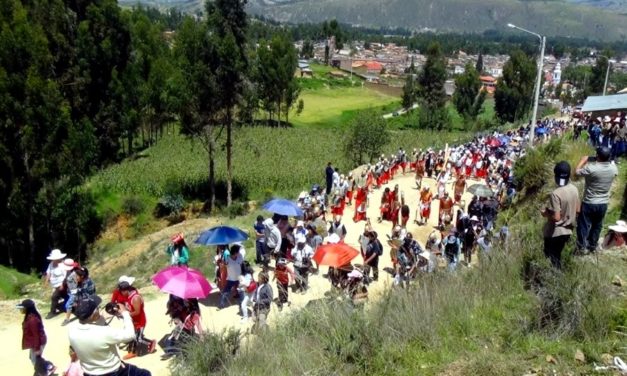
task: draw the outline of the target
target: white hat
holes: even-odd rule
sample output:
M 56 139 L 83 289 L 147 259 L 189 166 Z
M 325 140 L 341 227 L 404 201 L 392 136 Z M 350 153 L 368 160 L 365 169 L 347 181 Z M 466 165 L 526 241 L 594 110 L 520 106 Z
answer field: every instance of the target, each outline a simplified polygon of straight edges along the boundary
M 324 239 L 325 243 L 330 244 L 335 244 L 339 243 L 341 239 L 340 238 L 337 234 L 336 235 L 335 233 L 328 236 Z
M 76 264 L 74 260 L 70 258 L 66 258 L 63 262 L 62 264 L 65 269 L 69 271 L 70 270 L 75 269 L 73 268 L 77 265 Z
M 298 220 L 296 225 L 298 226 L 296 227 L 303 227 L 304 225 L 304 221 L 300 220 Z
M 61 252 L 59 249 L 53 249 L 47 258 L 47 259 L 52 261 L 61 260 L 65 258 L 66 256 L 66 254 Z
M 478 217 L 475 215 L 474 215 L 469 219 L 472 221 L 479 221 Z
M 295 238 L 296 243 L 299 244 L 306 243 L 306 237 L 302 234 L 297 234 Z
M 307 197 L 308 195 L 309 194 L 305 191 L 303 191 L 299 194 L 298 199 L 303 199 Z
M 609 226 L 609 229 L 616 232 L 621 233 L 627 233 L 627 222 L 622 220 L 618 220 L 616 223 L 616 225 L 613 225 Z
M 607 115 L 603 118 L 603 122 L 611 122 L 611 118 Z
M 136 278 L 124 275 L 120 277 L 119 276 L 118 283 L 126 282 L 130 285 L 134 285 L 133 284 Z

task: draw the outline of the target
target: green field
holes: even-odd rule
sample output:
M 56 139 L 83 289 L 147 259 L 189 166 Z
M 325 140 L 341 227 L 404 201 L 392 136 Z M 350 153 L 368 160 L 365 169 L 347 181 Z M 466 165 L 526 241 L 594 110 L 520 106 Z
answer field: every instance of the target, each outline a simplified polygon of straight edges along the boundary
M 333 127 L 344 126 L 354 115 L 359 110 L 374 108 L 379 108 L 391 105 L 390 111 L 399 107 L 400 99 L 365 87 L 361 87 L 361 81 L 356 81 L 357 87 L 327 88 L 325 87 L 313 90 L 304 90 L 299 97 L 304 101 L 304 110 L 300 115 L 296 115 L 295 109 L 290 116 L 290 121 L 294 126 L 301 127 L 307 126 L 326 127 Z
M 300 115 L 296 115 L 296 108 L 293 108 L 290 114 L 290 123 L 297 127 L 318 127 L 322 128 L 341 127 L 351 120 L 359 110 L 363 110 L 373 108 L 389 112 L 397 109 L 400 105 L 400 98 L 366 86 L 361 78 L 355 76 L 351 79 L 347 72 L 345 77 L 333 77 L 328 73 L 339 70 L 332 67 L 312 63 L 311 68 L 314 73 L 313 78 L 302 78 L 298 80 L 302 91 L 299 98 L 304 101 L 304 110 Z
M 234 190 L 238 200 L 264 199 L 273 195 L 292 196 L 316 183 L 324 183 L 324 168 L 329 160 L 343 171 L 354 167 L 344 157 L 344 132 L 338 129 L 308 128 L 279 128 L 245 127 L 234 129 Z M 201 144 L 176 133 L 165 136 L 154 146 L 144 151 L 140 156 L 106 168 L 90 179 L 87 186 L 109 202 L 118 202 L 120 196 L 161 197 L 166 191 L 168 185 L 176 184 L 188 197 L 200 198 L 207 193 L 206 186 L 208 165 L 206 152 Z M 392 153 L 400 147 L 410 150 L 414 148 L 440 147 L 447 143 L 466 140 L 471 134 L 458 132 L 449 133 L 413 130 L 392 131 L 392 140 L 385 149 L 387 153 Z M 216 159 L 216 179 L 222 182 L 226 179 L 225 154 L 221 151 Z M 218 195 L 223 194 L 223 190 L 219 190 Z

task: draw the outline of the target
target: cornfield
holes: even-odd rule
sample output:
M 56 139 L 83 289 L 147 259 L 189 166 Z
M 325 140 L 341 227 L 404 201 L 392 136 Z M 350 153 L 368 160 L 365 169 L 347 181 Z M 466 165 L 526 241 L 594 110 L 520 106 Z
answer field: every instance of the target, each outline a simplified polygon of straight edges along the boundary
M 343 130 L 330 129 L 243 127 L 234 130 L 233 162 L 234 168 L 234 185 L 239 200 L 267 198 L 272 195 L 291 197 L 315 183 L 323 184 L 325 164 L 330 161 L 343 172 L 351 168 L 343 153 Z M 176 133 L 165 136 L 154 146 L 144 151 L 141 155 L 105 169 L 93 177 L 90 182 L 91 187 L 125 195 L 144 195 L 159 197 L 174 185 L 184 192 L 202 193 L 208 179 L 208 162 L 207 153 L 199 140 L 191 140 Z M 409 152 L 415 147 L 441 147 L 445 143 L 465 140 L 470 134 L 407 130 L 393 132 L 392 141 L 386 148 L 386 154 L 394 153 L 400 146 Z M 226 180 L 226 170 L 224 142 L 220 141 L 216 161 L 216 180 L 219 184 Z

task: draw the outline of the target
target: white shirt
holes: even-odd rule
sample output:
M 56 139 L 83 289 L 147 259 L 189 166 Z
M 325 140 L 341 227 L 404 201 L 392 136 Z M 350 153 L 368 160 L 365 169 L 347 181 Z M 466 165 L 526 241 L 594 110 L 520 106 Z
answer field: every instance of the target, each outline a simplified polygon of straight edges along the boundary
M 294 261 L 294 266 L 298 267 L 302 266 L 303 259 L 306 258 L 311 258 L 313 255 L 313 251 L 311 247 L 309 245 L 305 244 L 303 248 L 299 249 L 298 245 L 294 248 L 292 249 L 291 254 Z
M 227 280 L 232 281 L 238 281 L 241 274 L 241 266 L 243 262 L 243 257 L 239 253 L 236 259 L 229 257 L 226 259 L 227 273 Z
M 46 274 L 49 278 L 50 283 L 53 288 L 57 288 L 62 285 L 67 275 L 67 271 L 61 262 L 55 267 L 51 262 L 46 270 Z
M 135 334 L 132 320 L 130 314 L 126 311 L 122 313 L 123 324 L 123 328 L 116 328 L 109 326 L 90 324 L 76 324 L 71 326 L 69 330 L 69 337 L 70 345 L 74 348 L 79 359 L 84 373 L 95 375 L 103 375 L 117 371 L 121 365 L 121 361 L 117 351 L 117 345 L 123 343 L 129 342 L 135 339 Z

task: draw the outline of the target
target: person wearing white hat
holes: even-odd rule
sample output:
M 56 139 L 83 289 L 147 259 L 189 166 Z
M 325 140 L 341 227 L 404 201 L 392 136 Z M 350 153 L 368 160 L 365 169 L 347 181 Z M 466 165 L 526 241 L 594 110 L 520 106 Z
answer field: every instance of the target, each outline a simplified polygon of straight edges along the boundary
M 604 249 L 623 246 L 627 243 L 627 222 L 623 220 L 618 220 L 615 225 L 608 226 L 609 230 L 603 241 L 603 247 Z
M 110 302 L 118 304 L 126 304 L 128 300 L 126 296 L 122 294 L 116 286 L 116 287 L 113 292 L 111 297 Z M 135 278 L 130 276 L 122 275 L 118 280 L 118 285 L 124 282 L 125 282 L 132 286 L 135 280 Z
M 44 280 L 44 285 L 46 286 L 50 285 L 52 288 L 50 310 L 45 319 L 49 319 L 64 311 L 64 302 L 67 296 L 67 293 L 64 288 L 63 283 L 67 275 L 67 269 L 62 260 L 66 257 L 66 254 L 61 252 L 59 249 L 53 249 L 47 258 L 50 262 L 45 273 Z
M 306 235 L 299 234 L 295 237 L 296 247 L 292 249 L 291 254 L 294 264 L 296 276 L 295 280 L 296 284 L 296 290 L 305 293 L 308 288 L 308 276 L 311 265 L 311 259 L 313 256 L 313 250 L 307 243 Z

